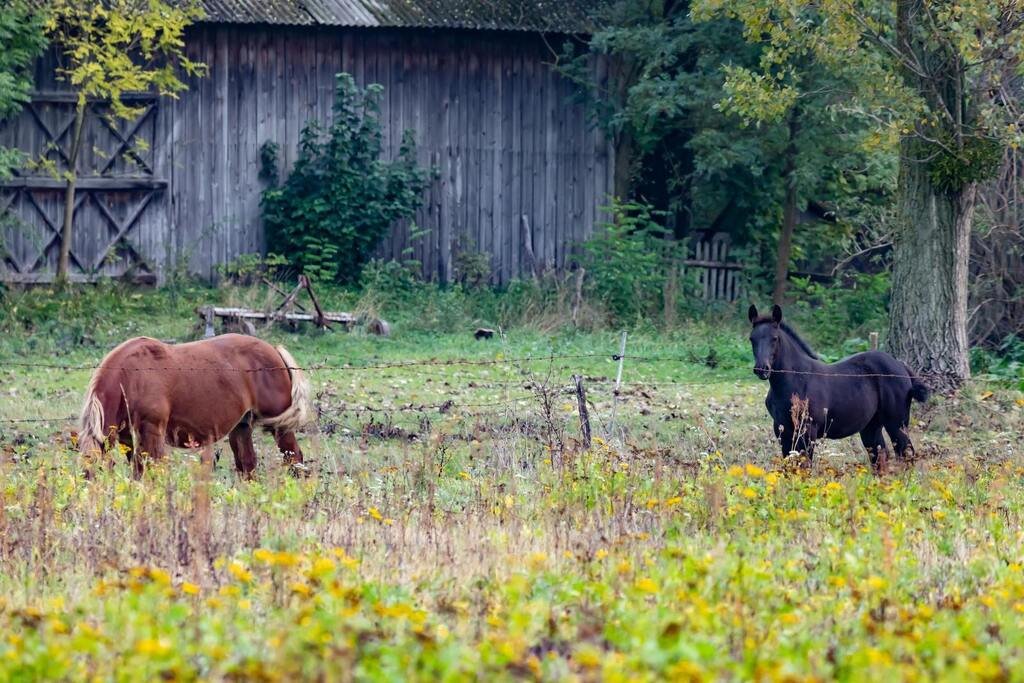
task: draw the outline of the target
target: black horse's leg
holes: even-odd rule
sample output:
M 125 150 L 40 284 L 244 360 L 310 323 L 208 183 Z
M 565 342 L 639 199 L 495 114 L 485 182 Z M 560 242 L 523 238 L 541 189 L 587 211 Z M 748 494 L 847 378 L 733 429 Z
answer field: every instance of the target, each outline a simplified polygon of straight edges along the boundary
M 818 434 L 816 425 L 812 422 L 808 422 L 796 439 L 794 446 L 795 450 L 806 455 L 809 461 L 813 459 L 814 449 Z
M 897 457 L 902 460 L 913 457 L 915 453 L 914 447 L 907 433 L 907 425 L 896 421 L 895 423 L 886 423 L 885 428 L 892 442 L 894 450 Z
M 873 470 L 876 474 L 880 474 L 884 473 L 887 467 L 888 451 L 882 432 L 882 427 L 875 423 L 871 423 L 860 434 L 862 442 L 868 453 L 871 465 Z
M 792 428 L 784 424 L 775 424 L 775 432 L 779 439 L 783 458 L 787 458 L 793 449 L 793 436 L 794 436 Z

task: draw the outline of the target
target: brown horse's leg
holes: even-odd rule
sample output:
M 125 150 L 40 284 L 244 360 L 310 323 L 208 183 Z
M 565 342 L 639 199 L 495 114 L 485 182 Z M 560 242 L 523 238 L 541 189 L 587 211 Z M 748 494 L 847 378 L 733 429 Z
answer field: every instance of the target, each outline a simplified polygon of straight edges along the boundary
M 275 440 L 279 449 L 283 456 L 285 464 L 290 465 L 301 465 L 303 462 L 303 455 L 293 431 L 283 429 L 274 431 Z
M 133 468 L 133 474 L 136 479 L 141 478 L 144 470 L 143 459 L 148 458 L 158 460 L 163 458 L 166 438 L 166 423 L 150 420 L 143 420 L 137 425 L 138 431 L 137 447 L 131 457 Z
M 256 456 L 252 440 L 252 427 L 248 420 L 243 420 L 229 433 L 229 443 L 235 458 L 236 470 L 243 476 L 248 478 L 256 467 Z

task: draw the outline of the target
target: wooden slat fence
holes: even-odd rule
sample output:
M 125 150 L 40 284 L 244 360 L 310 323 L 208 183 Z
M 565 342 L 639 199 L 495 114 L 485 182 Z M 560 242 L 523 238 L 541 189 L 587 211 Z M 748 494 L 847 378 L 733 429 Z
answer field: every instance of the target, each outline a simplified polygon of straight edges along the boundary
M 702 298 L 708 301 L 734 301 L 742 296 L 741 265 L 729 260 L 730 237 L 726 232 L 711 233 L 705 232 L 698 234 L 694 242 L 694 258 L 685 261 L 685 266 L 689 269 L 697 269 L 697 282 Z

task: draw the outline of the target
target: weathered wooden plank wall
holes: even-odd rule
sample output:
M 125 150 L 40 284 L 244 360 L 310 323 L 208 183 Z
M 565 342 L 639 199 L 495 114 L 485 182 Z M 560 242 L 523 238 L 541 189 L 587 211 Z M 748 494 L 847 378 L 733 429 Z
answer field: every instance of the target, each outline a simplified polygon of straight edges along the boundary
M 611 148 L 602 134 L 587 125 L 582 107 L 571 103 L 573 87 L 550 69 L 551 50 L 540 35 L 476 31 L 303 28 L 202 25 L 189 32 L 188 55 L 209 65 L 209 77 L 192 81 L 178 100 L 162 100 L 139 132 L 148 141 L 149 174 L 121 159 L 102 172 L 115 140 L 97 118 L 91 126 L 79 170 L 85 177 L 154 177 L 167 188 L 156 192 L 124 240 L 137 252 L 136 259 L 161 276 L 177 266 L 210 277 L 218 264 L 265 248 L 259 213 L 261 144 L 270 141 L 280 144 L 285 168 L 294 163 L 300 131 L 310 118 L 329 118 L 336 73 L 347 70 L 360 84 L 379 83 L 386 88 L 382 108 L 387 153 L 396 153 L 404 129 L 415 131 L 420 162 L 437 168 L 438 178 L 426 193 L 414 223 L 428 234 L 411 241 L 409 225 L 397 225 L 378 251 L 382 257 L 419 259 L 427 277 L 444 280 L 453 278 L 453 255 L 458 249 L 491 253 L 494 280 L 503 282 L 519 274 L 524 263 L 519 217 L 525 215 L 534 232 L 534 253 L 544 266 L 564 266 L 573 246 L 590 235 L 611 183 Z M 0 144 L 14 145 L 38 157 L 48 142 L 29 112 L 0 130 Z M 96 214 L 98 208 L 89 204 L 76 222 L 78 251 L 88 255 L 118 232 Z M 111 192 L 96 196 L 118 217 L 129 215 L 143 195 Z M 31 193 L 56 224 L 60 224 L 60 191 L 35 188 Z M 44 239 L 48 232 L 36 209 L 20 199 L 17 219 Z M 42 91 L 59 91 L 51 59 L 39 61 L 37 88 Z M 56 130 L 69 110 L 45 106 L 38 108 Z M 54 268 L 56 249 L 45 252 L 37 270 L 42 277 Z M 10 235 L 4 241 L 28 261 L 33 249 Z M 121 273 L 131 264 L 113 259 L 100 272 Z M 131 123 L 118 123 L 123 133 Z

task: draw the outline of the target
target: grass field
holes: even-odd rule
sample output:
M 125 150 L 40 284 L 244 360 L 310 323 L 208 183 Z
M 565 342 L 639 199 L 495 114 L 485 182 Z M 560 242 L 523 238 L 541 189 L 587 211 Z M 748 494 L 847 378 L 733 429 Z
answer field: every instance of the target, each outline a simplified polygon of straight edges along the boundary
M 743 325 L 727 319 L 664 333 L 631 333 L 619 402 L 612 406 L 618 333 L 549 333 L 513 328 L 501 339 L 474 341 L 471 328 L 429 333 L 396 327 L 390 340 L 357 333 L 273 334 L 303 365 L 332 367 L 311 372 L 320 420 L 302 439 L 311 471 L 306 478 L 288 476 L 267 437 L 256 440 L 261 460 L 255 481 L 237 481 L 227 447 L 211 475 L 193 452 L 178 451 L 136 484 L 123 463 L 87 482 L 69 442 L 70 422 L 0 422 L 0 680 L 71 679 L 127 680 L 466 679 L 749 680 L 1024 680 L 1024 465 L 1021 444 L 1024 402 L 1018 389 L 975 382 L 955 399 L 941 397 L 916 411 L 912 432 L 920 458 L 879 479 L 869 474 L 858 440 L 825 443 L 810 468 L 778 458 L 763 404 L 766 385 L 754 379 Z M 66 342 L 56 325 L 9 336 L 0 347 L 0 420 L 62 418 L 77 413 L 89 371 L 11 365 L 17 361 L 88 367 L 116 341 L 140 333 L 183 339 L 192 321 L 141 295 L 135 314 L 75 322 L 78 341 Z M 596 437 L 591 450 L 581 449 L 575 395 L 569 392 L 572 374 L 583 375 Z M 443 364 L 448 359 L 473 359 L 478 364 Z

